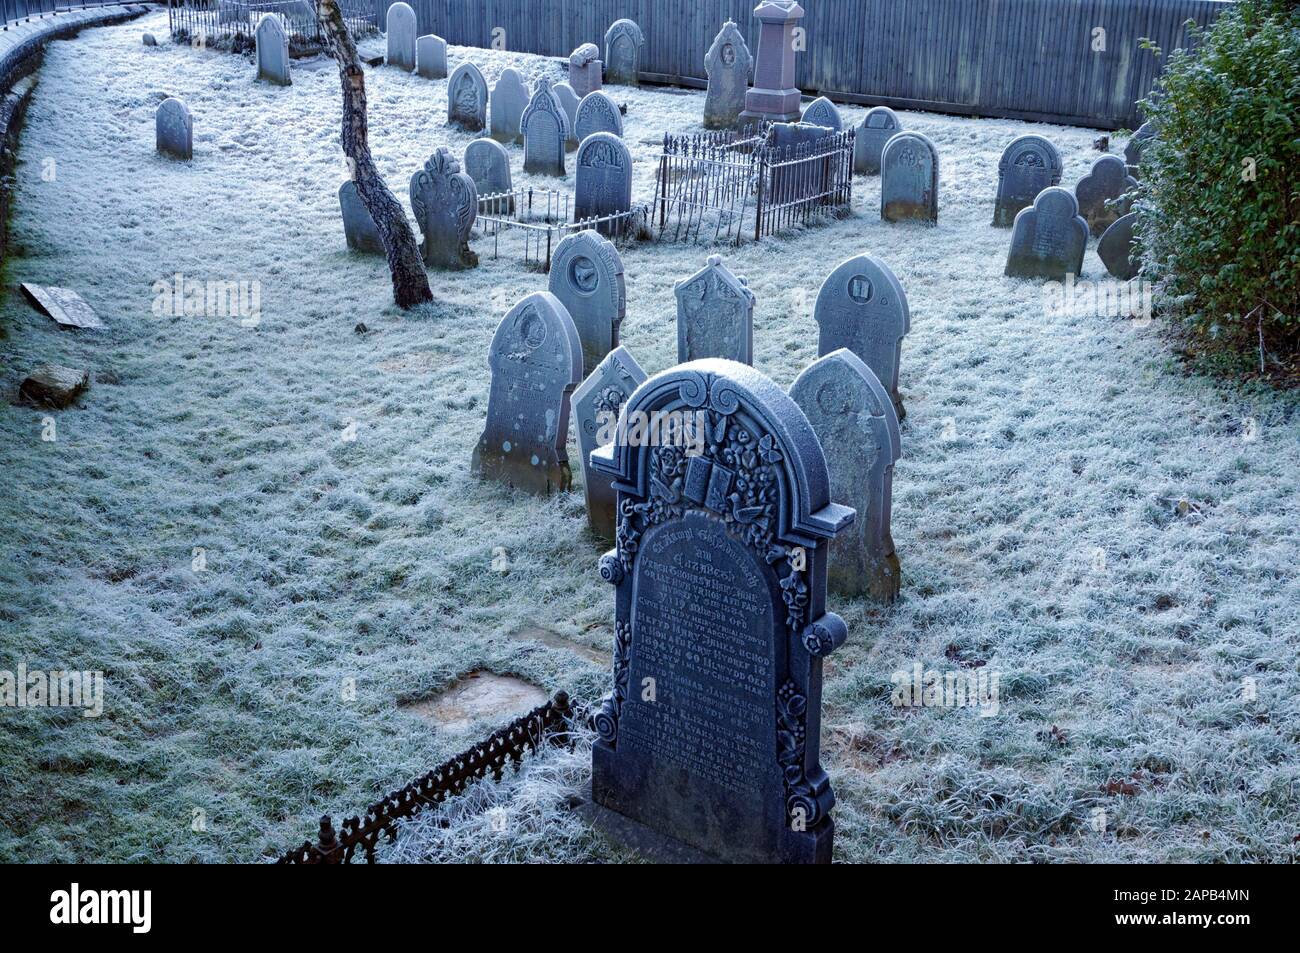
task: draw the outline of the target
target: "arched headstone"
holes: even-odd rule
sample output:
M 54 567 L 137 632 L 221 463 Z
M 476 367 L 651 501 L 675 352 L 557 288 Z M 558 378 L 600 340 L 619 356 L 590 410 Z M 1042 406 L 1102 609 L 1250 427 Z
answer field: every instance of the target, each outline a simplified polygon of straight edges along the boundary
M 876 174 L 880 172 L 881 159 L 884 147 L 888 141 L 901 130 L 901 124 L 895 112 L 887 107 L 878 106 L 869 110 L 855 132 L 854 170 L 856 174 Z
M 900 566 L 890 531 L 893 468 L 901 453 L 899 424 L 890 395 L 869 367 L 845 347 L 818 359 L 801 373 L 791 387 L 790 395 L 807 417 L 822 446 L 830 476 L 831 498 L 856 510 L 855 523 L 831 543 L 828 585 L 835 592 L 852 597 L 864 596 L 889 605 L 897 599 L 900 587 Z
M 605 35 L 604 80 L 610 84 L 637 85 L 640 66 L 641 50 L 645 43 L 644 36 L 638 25 L 630 19 L 619 19 L 610 26 Z
M 741 112 L 744 108 L 748 82 L 753 66 L 753 58 L 735 21 L 727 20 L 715 38 L 705 57 L 705 68 L 708 79 L 704 113 L 704 127 L 711 129 L 735 129 Z
M 523 138 L 520 126 L 523 113 L 529 101 L 529 95 L 521 76 L 515 69 L 508 67 L 503 69 L 490 94 L 490 125 L 492 138 L 500 142 L 509 143 L 521 142 Z
M 804 112 L 800 121 L 805 124 L 827 127 L 835 132 L 843 131 L 843 122 L 836 105 L 824 96 L 813 101 Z
M 617 347 L 602 358 L 573 394 L 573 411 L 581 457 L 589 525 L 595 536 L 610 541 L 614 541 L 616 524 L 615 493 L 607 476 L 592 471 L 590 461 L 592 451 L 611 442 L 615 432 L 620 409 L 637 387 L 646 380 L 646 374 L 628 351 L 622 347 Z
M 592 469 L 614 482 L 618 497 L 617 547 L 599 560 L 600 576 L 616 587 L 613 688 L 593 719 L 592 794 L 594 803 L 723 861 L 828 864 L 832 853 L 834 795 L 819 759 L 822 660 L 848 637 L 845 623 L 825 607 L 828 542 L 853 520 L 853 510 L 830 501 L 828 471 L 819 441 L 802 412 L 780 388 L 747 365 L 708 359 L 681 365 L 651 377 L 627 399 L 615 442 L 592 453 Z M 636 423 L 644 419 L 700 421 L 708 439 L 679 441 L 639 439 Z
M 512 192 L 512 179 L 509 155 L 504 146 L 492 139 L 475 139 L 467 145 L 464 155 L 464 171 L 474 181 L 478 198 L 483 206 L 485 214 L 509 214 L 513 211 L 514 203 L 512 196 L 486 205 L 481 200 L 487 197 Z
M 452 270 L 458 270 L 478 266 L 477 256 L 468 246 L 469 236 L 477 215 L 477 193 L 473 180 L 461 170 L 458 162 L 447 147 L 439 147 L 421 169 L 413 175 L 410 185 L 410 201 L 422 234 L 422 258 L 428 266 Z
M 598 132 L 584 139 L 576 155 L 576 175 L 574 217 L 578 222 L 631 210 L 632 158 L 629 150 L 620 138 L 608 132 Z M 627 221 L 599 222 L 596 227 L 601 234 L 609 236 L 622 236 Z
M 1079 212 L 1087 223 L 1093 237 L 1100 237 L 1109 226 L 1129 211 L 1130 202 L 1122 197 L 1137 187 L 1137 182 L 1127 171 L 1124 161 L 1113 155 L 1105 155 L 1095 161 L 1089 174 L 1083 177 L 1076 186 L 1075 191 Z
M 349 179 L 342 183 L 338 192 L 347 245 L 354 250 L 367 253 L 386 254 L 382 240 L 372 218 L 358 194 L 355 181 Z
M 819 328 L 818 355 L 825 356 L 845 347 L 855 354 L 871 369 L 890 395 L 899 420 L 905 416 L 898 383 L 903 339 L 910 330 L 910 311 L 903 287 L 890 268 L 878 258 L 864 254 L 849 259 L 839 265 L 825 280 L 820 288 L 814 311 L 814 318 Z
M 881 216 L 883 220 L 894 222 L 913 220 L 936 224 L 938 216 L 938 156 L 934 144 L 926 137 L 918 133 L 900 132 L 888 140 L 882 154 L 881 165 Z
M 1143 151 L 1148 142 L 1156 137 L 1157 133 L 1155 126 L 1150 122 L 1145 122 L 1136 131 L 1125 146 L 1125 161 L 1129 175 L 1136 179 L 1140 177 L 1140 168 Z
M 743 279 L 735 275 L 724 265 L 720 256 L 714 255 L 708 258 L 705 268 L 675 285 L 677 305 L 678 363 L 684 363 L 703 358 L 721 358 L 746 364 L 753 364 L 753 311 L 756 298 Z
M 566 151 L 575 151 L 579 143 L 576 134 L 576 123 L 577 109 L 581 101 L 569 83 L 558 83 L 553 88 L 553 92 L 559 102 L 568 122 L 568 132 L 566 140 Z
M 192 117 L 187 105 L 180 98 L 170 97 L 161 102 L 155 111 L 156 149 L 158 153 L 187 161 L 191 159 L 193 154 Z
M 448 81 L 448 122 L 471 132 L 485 129 L 488 93 L 486 82 L 478 68 L 471 61 L 458 65 Z
M 431 33 L 417 38 L 417 69 L 420 76 L 431 79 L 446 78 L 447 72 L 446 41 L 438 36 Z
M 1060 184 L 1063 166 L 1059 151 L 1050 141 L 1036 134 L 1017 137 L 1004 151 L 998 166 L 998 183 L 993 221 L 994 227 L 1010 227 L 1021 209 L 1031 206 L 1034 200 L 1043 189 Z
M 1128 281 L 1136 277 L 1140 272 L 1140 262 L 1136 256 L 1134 228 L 1137 213 L 1130 212 L 1115 221 L 1103 234 L 1097 246 L 1097 252 L 1110 274 L 1123 281 Z
M 565 158 L 565 143 L 569 133 L 567 117 L 552 89 L 550 80 L 544 76 L 536 84 L 533 95 L 521 118 L 521 127 L 524 138 L 524 172 L 562 177 L 566 175 Z
M 566 449 L 571 393 L 581 381 L 582 360 L 578 335 L 564 306 L 549 292 L 536 292 L 525 297 L 508 312 L 495 331 L 488 358 L 492 376 L 485 428 L 473 454 L 471 470 L 483 478 L 541 495 L 567 491 L 571 485 L 571 473 Z
M 412 71 L 416 68 L 417 22 L 416 13 L 410 5 L 404 2 L 396 2 L 389 6 L 386 17 L 386 64 L 408 71 Z
M 593 43 L 584 43 L 571 53 L 569 59 L 569 83 L 578 97 L 584 97 L 594 91 L 601 89 L 603 63 L 600 57 L 600 49 Z
M 1033 277 L 1064 280 L 1068 274 L 1080 275 L 1088 237 L 1088 224 L 1080 215 L 1075 196 L 1066 188 L 1050 187 L 1039 194 L 1032 206 L 1021 211 L 1015 219 L 1005 274 L 1012 277 Z
M 257 66 L 257 78 L 279 85 L 290 85 L 290 61 L 288 47 L 288 39 L 283 26 L 278 16 L 274 14 L 263 14 L 259 20 L 255 32 L 255 55 Z
M 625 315 L 626 300 L 623 264 L 613 244 L 592 230 L 584 230 L 565 237 L 557 246 L 552 259 L 547 288 L 565 306 L 575 325 L 582 345 L 584 375 L 590 375 L 605 356 L 618 345 L 620 325 Z
M 589 94 L 580 101 L 575 117 L 576 135 L 580 143 L 591 135 L 598 132 L 606 132 L 622 137 L 624 131 L 621 113 L 618 107 L 608 95 L 599 90 Z

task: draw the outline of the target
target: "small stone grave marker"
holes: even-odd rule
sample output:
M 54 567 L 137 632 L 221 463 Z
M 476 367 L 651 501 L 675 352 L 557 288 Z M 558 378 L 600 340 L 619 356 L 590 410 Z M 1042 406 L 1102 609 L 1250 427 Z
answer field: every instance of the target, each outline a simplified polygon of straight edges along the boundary
M 288 38 L 278 15 L 268 13 L 261 16 L 255 31 L 255 44 L 258 79 L 263 79 L 271 83 L 284 86 L 291 85 Z
M 409 72 L 415 70 L 417 55 L 417 20 L 415 10 L 406 2 L 397 2 L 388 7 L 386 18 L 386 64 Z
M 593 43 L 584 43 L 571 53 L 569 59 L 569 85 L 580 98 L 602 88 L 603 62 L 600 58 L 600 49 Z
M 358 194 L 355 181 L 348 179 L 341 184 L 338 194 L 345 232 L 345 238 L 349 248 L 361 252 L 385 255 L 386 251 L 376 225 Z
M 1088 225 L 1080 215 L 1075 196 L 1066 188 L 1050 187 L 1041 192 L 1031 207 L 1021 211 L 1015 219 L 1005 274 L 1012 277 L 1033 277 L 1063 280 L 1069 274 L 1080 275 L 1088 237 Z
M 36 404 L 65 410 L 90 386 L 89 374 L 86 370 L 69 368 L 61 365 L 45 364 L 37 367 L 20 383 L 19 393 L 20 399 Z
M 918 133 L 900 132 L 888 141 L 882 153 L 881 166 L 881 216 L 883 220 L 893 222 L 916 220 L 931 224 L 938 223 L 938 155 L 934 145 L 928 138 Z
M 1129 202 L 1121 197 L 1137 187 L 1137 182 L 1127 171 L 1124 161 L 1113 155 L 1105 155 L 1095 161 L 1089 174 L 1083 177 L 1076 186 L 1075 195 L 1078 205 L 1078 212 L 1085 220 L 1093 237 L 1100 237 L 1109 226 L 1129 211 Z
M 474 140 L 466 146 L 464 157 L 464 171 L 473 179 L 480 204 L 485 197 L 512 192 L 512 179 L 509 154 L 503 145 L 492 139 L 483 138 Z M 510 196 L 484 206 L 484 213 L 493 215 L 512 214 L 514 207 L 514 197 Z
M 186 104 L 180 98 L 170 97 L 160 102 L 155 114 L 156 138 L 156 149 L 158 153 L 186 161 L 191 160 L 193 153 L 192 116 Z
M 598 132 L 607 132 L 622 138 L 623 132 L 623 122 L 619 108 L 609 96 L 602 91 L 596 91 L 589 94 L 580 101 L 575 117 L 576 135 L 580 143 L 591 135 Z
M 420 76 L 431 79 L 440 79 L 447 77 L 447 67 L 446 44 L 445 39 L 433 34 L 428 34 L 417 38 L 417 70 Z
M 1140 263 L 1136 256 L 1134 229 L 1137 213 L 1130 212 L 1115 221 L 1103 234 L 1097 246 L 1097 252 L 1110 274 L 1121 280 L 1130 281 L 1140 273 Z
M 567 236 L 556 246 L 548 279 L 548 290 L 564 305 L 576 327 L 582 347 L 584 376 L 589 376 L 609 352 L 618 345 L 620 326 L 625 316 L 626 298 L 623 263 L 614 245 L 595 231 L 588 229 Z
M 490 94 L 490 126 L 492 138 L 502 143 L 511 143 L 522 142 L 523 138 L 520 126 L 523 113 L 529 102 L 528 92 L 520 75 L 513 67 L 504 68 Z
M 576 123 L 577 109 L 580 103 L 580 99 L 568 83 L 560 83 L 553 86 L 553 91 L 565 114 L 568 124 L 568 133 L 566 139 L 566 151 L 575 151 L 579 143 L 576 134 Z
M 473 62 L 463 62 L 453 72 L 448 83 L 448 122 L 470 132 L 482 131 L 485 127 L 487 116 L 488 89 L 481 72 Z
M 856 130 L 854 152 L 854 166 L 856 174 L 879 174 L 883 148 L 890 139 L 901 130 L 901 123 L 892 109 L 882 106 L 878 106 L 869 110 L 864 117 L 863 121 Z
M 25 294 L 36 306 L 59 324 L 64 326 L 85 329 L 103 329 L 105 325 L 90 305 L 76 291 L 56 286 L 41 286 L 33 283 L 23 282 L 21 288 Z
M 835 132 L 843 131 L 843 122 L 838 110 L 832 101 L 823 96 L 813 101 L 804 112 L 800 121 L 805 124 L 827 127 Z

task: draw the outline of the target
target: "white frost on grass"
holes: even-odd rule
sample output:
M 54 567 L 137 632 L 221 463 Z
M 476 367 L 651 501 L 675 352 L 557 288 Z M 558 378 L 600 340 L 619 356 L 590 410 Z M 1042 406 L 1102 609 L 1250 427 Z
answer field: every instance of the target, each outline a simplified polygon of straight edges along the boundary
M 398 708 L 481 668 L 589 699 L 604 692 L 608 674 L 564 648 L 509 640 L 508 633 L 535 624 L 596 648 L 610 645 L 612 599 L 594 569 L 602 548 L 586 534 L 581 491 L 542 501 L 473 480 L 467 466 L 486 412 L 488 341 L 508 304 L 546 283 L 511 256 L 459 275 L 431 274 L 437 304 L 408 316 L 394 310 L 382 260 L 346 252 L 335 191 L 342 177 L 337 70 L 325 59 L 295 63 L 291 88 L 254 83 L 249 60 L 172 45 L 140 47 L 139 31 L 165 32 L 165 14 L 50 45 L 21 144 L 9 276 L 79 290 L 110 326 L 103 334 L 62 332 L 10 291 L 0 316 L 5 387 L 45 360 L 92 368 L 97 379 L 78 409 L 57 414 L 58 442 L 40 441 L 42 410 L 0 406 L 0 667 L 102 669 L 107 673 L 107 713 L 97 721 L 61 711 L 0 710 L 0 859 L 247 860 L 301 843 L 322 813 L 347 816 L 464 747 Z M 723 253 L 756 293 L 755 365 L 785 387 L 817 353 L 811 306 L 822 278 L 843 258 L 870 251 L 891 264 L 910 296 L 914 329 L 903 346 L 904 454 L 895 476 L 893 533 L 903 566 L 903 600 L 889 611 L 832 597 L 852 634 L 827 667 L 824 760 L 836 789 L 839 860 L 1292 860 L 1300 782 L 1296 482 L 1300 457 L 1294 398 L 1183 377 L 1159 328 L 1086 313 L 1047 314 L 1038 284 L 1001 276 L 1010 232 L 990 227 L 998 155 L 1015 134 L 1034 130 L 1059 144 L 1071 186 L 1095 159 L 1091 130 L 903 113 L 904 125 L 934 139 L 942 159 L 939 227 L 882 224 L 878 178 L 856 178 L 853 218 Z M 367 71 L 375 159 L 404 205 L 409 177 L 439 144 L 461 153 L 470 137 L 445 126 L 446 84 L 383 68 Z M 697 269 L 712 248 L 645 244 L 625 251 L 628 308 L 622 341 L 651 373 L 675 358 L 673 282 Z M 915 664 L 948 671 L 963 661 L 1001 673 L 1000 716 L 982 720 L 968 710 L 894 709 L 889 676 Z M 649 201 L 661 133 L 699 129 L 704 93 L 617 89 L 637 165 L 635 198 Z M 151 284 L 175 275 L 262 283 L 262 324 L 250 330 L 231 318 L 155 318 Z M 154 154 L 153 110 L 164 93 L 185 97 L 195 116 L 195 160 L 183 165 Z M 543 837 L 484 846 L 475 821 L 450 829 L 426 856 L 549 857 Z M 452 66 L 469 55 L 492 82 L 505 65 L 561 78 L 557 64 L 534 57 L 451 48 Z M 510 147 L 517 182 L 551 187 L 555 180 L 524 176 L 518 146 Z M 496 546 L 508 553 L 508 575 L 491 571 Z M 1096 807 L 1108 812 L 1105 834 L 1089 827 Z M 206 549 L 207 571 L 191 571 L 193 549 Z M 1084 277 L 1104 276 L 1092 245 Z M 57 161 L 55 181 L 41 179 L 44 158 Z M 1256 679 L 1257 701 L 1243 699 L 1244 678 Z

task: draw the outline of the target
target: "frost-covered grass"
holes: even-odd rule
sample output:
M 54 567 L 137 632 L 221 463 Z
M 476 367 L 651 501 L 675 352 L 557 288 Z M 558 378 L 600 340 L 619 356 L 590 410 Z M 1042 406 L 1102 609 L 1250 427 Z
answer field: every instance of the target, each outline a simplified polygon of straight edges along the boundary
M 465 746 L 400 708 L 481 667 L 594 699 L 607 675 L 569 650 L 506 638 L 529 624 L 602 649 L 611 639 L 612 597 L 593 569 L 601 547 L 586 534 L 581 491 L 542 501 L 474 481 L 467 468 L 487 404 L 487 343 L 507 305 L 546 282 L 510 256 L 457 276 L 431 275 L 437 304 L 415 315 L 395 312 L 382 260 L 346 252 L 335 193 L 340 179 L 337 72 L 328 60 L 296 62 L 290 89 L 254 84 L 249 62 L 229 54 L 140 45 L 141 30 L 165 33 L 165 14 L 51 45 L 22 139 L 8 278 L 76 287 L 110 325 L 103 334 L 62 332 L 10 290 L 0 313 L 0 365 L 9 394 L 32 364 L 50 360 L 92 368 L 97 379 L 78 409 L 56 414 L 58 441 L 41 441 L 42 410 L 0 405 L 0 667 L 104 669 L 109 703 L 98 721 L 64 711 L 0 710 L 0 859 L 254 860 L 302 841 L 321 813 L 348 814 Z M 833 598 L 852 633 L 826 672 L 824 761 L 837 791 L 838 860 L 1292 860 L 1300 813 L 1300 605 L 1296 508 L 1300 445 L 1294 397 L 1239 390 L 1183 375 L 1159 329 L 1093 313 L 1047 314 L 1038 284 L 1001 277 L 1009 232 L 989 227 L 999 152 L 1018 133 L 1035 130 L 1059 143 L 1071 186 L 1094 160 L 1091 130 L 904 114 L 942 153 L 939 228 L 880 223 L 878 179 L 855 180 L 855 215 L 832 226 L 723 252 L 756 292 L 755 365 L 785 386 L 817 353 L 810 307 L 822 278 L 840 261 L 864 250 L 884 257 L 908 291 L 913 317 L 900 377 L 908 412 L 894 488 L 894 536 L 903 567 L 903 600 L 889 611 Z M 399 858 L 616 859 L 557 804 L 583 782 L 581 754 L 556 754 L 461 802 L 449 827 L 413 824 Z M 367 72 L 377 163 L 404 204 L 409 177 L 438 144 L 461 152 L 469 137 L 444 126 L 446 84 L 382 69 Z M 651 373 L 675 358 L 673 282 L 700 267 L 710 248 L 645 244 L 624 251 L 629 309 L 622 340 Z M 918 663 L 941 671 L 981 662 L 1001 676 L 1000 715 L 891 706 L 889 675 Z M 231 318 L 155 317 L 152 284 L 180 272 L 191 278 L 261 282 L 262 324 L 247 329 Z M 703 93 L 616 89 L 638 166 L 635 196 L 650 198 L 653 147 L 664 131 L 698 128 Z M 196 116 L 195 160 L 186 166 L 154 155 L 153 108 L 165 92 L 185 97 Z M 453 48 L 453 63 L 471 54 L 491 80 L 508 64 L 530 79 L 559 67 L 539 58 Z M 501 805 L 512 821 L 487 839 L 485 805 Z M 494 548 L 507 550 L 509 575 L 490 571 Z M 1106 833 L 1089 828 L 1095 807 L 1107 809 Z M 1256 678 L 1258 700 L 1243 700 L 1243 678 Z M 192 571 L 194 549 L 206 550 L 207 571 Z M 1104 277 L 1091 247 L 1085 277 Z

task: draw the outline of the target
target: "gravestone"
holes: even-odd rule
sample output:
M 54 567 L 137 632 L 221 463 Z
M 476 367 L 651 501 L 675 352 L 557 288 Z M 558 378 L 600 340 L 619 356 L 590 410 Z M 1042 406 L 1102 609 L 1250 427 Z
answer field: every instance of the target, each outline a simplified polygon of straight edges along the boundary
M 447 77 L 447 66 L 446 43 L 444 39 L 434 34 L 428 34 L 417 38 L 417 70 L 420 76 L 431 79 L 440 79 Z
M 645 43 L 643 33 L 635 22 L 629 19 L 619 19 L 610 26 L 605 35 L 604 42 L 605 55 L 604 64 L 604 80 L 612 84 L 621 85 L 637 85 L 641 51 Z
M 756 298 L 743 279 L 735 275 L 723 264 L 720 255 L 709 256 L 705 268 L 688 278 L 676 283 L 678 347 L 678 362 L 683 363 L 704 358 L 721 358 L 752 365 L 753 343 L 753 311 Z
M 1031 206 L 1039 193 L 1045 188 L 1060 185 L 1063 167 L 1059 152 L 1051 142 L 1041 136 L 1025 135 L 1017 138 L 1004 150 L 998 166 L 998 183 L 993 222 L 994 227 L 1010 227 L 1021 209 Z
M 467 145 L 464 155 L 464 170 L 474 182 L 477 196 L 480 200 L 488 196 L 512 192 L 512 180 L 509 155 L 504 146 L 492 139 L 475 139 Z M 513 213 L 514 204 L 513 195 L 493 201 L 484 207 L 485 214 L 500 215 Z
M 556 247 L 552 260 L 547 288 L 565 307 L 574 323 L 581 342 L 584 376 L 591 375 L 604 357 L 618 345 L 620 325 L 625 315 L 626 298 L 623 264 L 613 244 L 590 229 L 568 235 Z
M 1091 171 L 1078 182 L 1074 192 L 1078 203 L 1078 212 L 1085 220 L 1093 237 L 1098 237 L 1120 217 L 1128 212 L 1130 202 L 1120 198 L 1137 186 L 1136 180 L 1128 174 L 1124 161 L 1113 155 L 1107 155 L 1099 158 L 1093 165 Z
M 417 22 L 416 13 L 410 5 L 404 2 L 392 3 L 388 9 L 386 17 L 386 64 L 408 71 L 412 71 L 416 68 Z
M 599 560 L 600 576 L 615 586 L 613 690 L 593 718 L 592 797 L 597 808 L 634 820 L 672 845 L 684 844 L 717 860 L 740 862 L 829 863 L 832 854 L 834 794 L 819 761 L 822 663 L 848 637 L 845 623 L 825 608 L 827 543 L 853 520 L 853 510 L 831 502 L 827 466 L 816 435 L 793 401 L 764 375 L 735 362 L 708 359 L 671 368 L 645 381 L 624 404 L 628 419 L 684 417 L 702 421 L 710 435 L 693 454 L 670 442 L 634 439 L 631 429 L 592 454 L 592 470 L 615 483 L 618 501 L 617 547 Z
M 1136 179 L 1140 177 L 1140 167 L 1143 151 L 1148 142 L 1157 136 L 1156 129 L 1152 123 L 1146 122 L 1134 133 L 1125 147 L 1125 160 L 1128 173 Z
M 542 77 L 536 84 L 533 95 L 522 115 L 521 126 L 524 138 L 524 172 L 561 177 L 567 174 L 565 163 L 565 143 L 569 133 L 567 117 L 552 89 L 550 78 Z
M 802 122 L 792 123 L 774 123 L 769 127 L 766 144 L 777 149 L 771 175 L 770 199 L 776 203 L 787 203 L 801 200 L 810 194 L 825 193 L 829 179 L 833 176 L 836 157 L 832 152 L 819 163 L 806 163 L 785 166 L 784 161 L 796 159 L 805 154 L 800 147 L 812 148 L 814 144 L 836 133 L 831 128 Z
M 621 113 L 618 107 L 608 95 L 601 91 L 594 91 L 583 98 L 577 108 L 575 120 L 575 134 L 580 143 L 595 132 L 606 132 L 621 137 L 624 131 Z
M 871 369 L 853 352 L 843 347 L 820 358 L 801 373 L 791 387 L 790 395 L 807 417 L 822 446 L 830 476 L 830 497 L 856 510 L 855 524 L 835 538 L 830 547 L 828 586 L 836 592 L 849 597 L 867 597 L 885 604 L 893 604 L 900 591 L 900 566 L 890 531 L 893 468 L 901 453 L 899 423 L 889 394 Z
M 825 127 L 835 132 L 843 131 L 843 121 L 836 106 L 827 98 L 823 96 L 813 101 L 803 113 L 800 123 Z
M 345 232 L 345 236 L 348 247 L 354 250 L 367 253 L 386 254 L 382 239 L 372 218 L 358 194 L 355 181 L 348 179 L 341 184 L 338 194 Z
M 1080 215 L 1076 198 L 1067 188 L 1049 187 L 1039 194 L 1032 206 L 1021 211 L 1015 219 L 1005 274 L 1012 277 L 1034 277 L 1062 280 L 1069 274 L 1080 275 L 1088 237 L 1088 225 Z
M 818 355 L 825 356 L 841 348 L 849 349 L 870 368 L 889 394 L 900 421 L 905 415 L 898 383 L 903 338 L 910 330 L 910 311 L 903 287 L 890 268 L 878 258 L 864 254 L 849 259 L 839 265 L 822 283 L 814 309 L 814 318 L 819 327 Z
M 156 140 L 156 150 L 160 154 L 183 160 L 190 160 L 193 154 L 192 117 L 187 106 L 181 99 L 170 97 L 160 103 L 155 112 Z
M 75 290 L 54 286 L 42 286 L 27 282 L 22 282 L 19 287 L 36 307 L 48 315 L 61 326 L 73 328 L 103 330 L 105 325 L 91 306 Z
M 492 375 L 485 429 L 472 456 L 472 470 L 482 478 L 498 481 L 521 490 L 543 495 L 569 490 L 572 481 L 566 447 L 571 394 L 582 379 L 582 357 L 577 332 L 564 306 L 549 292 L 536 292 L 525 297 L 508 312 L 496 330 L 490 347 L 489 360 Z
M 264 79 L 274 84 L 286 86 L 291 84 L 288 39 L 279 17 L 273 14 L 263 14 L 259 20 L 255 32 L 255 57 L 257 65 L 257 79 Z
M 573 411 L 580 452 L 589 525 L 593 534 L 602 539 L 614 542 L 616 523 L 616 495 L 607 476 L 592 471 L 590 461 L 592 451 L 612 441 L 621 407 L 640 384 L 646 380 L 646 374 L 625 347 L 617 347 L 601 359 L 573 394 Z
M 854 174 L 876 174 L 880 172 L 880 166 L 883 150 L 888 140 L 901 130 L 901 124 L 896 114 L 887 107 L 880 106 L 870 109 L 865 115 L 862 123 L 856 130 L 854 152 Z
M 1134 228 L 1137 213 L 1131 212 L 1116 220 L 1103 234 L 1097 246 L 1097 252 L 1110 274 L 1121 280 L 1128 281 L 1136 277 L 1140 271 L 1140 262 L 1136 256 Z
M 144 46 L 157 47 L 157 41 L 153 34 L 145 32 L 142 36 L 142 42 Z
M 602 88 L 602 76 L 603 62 L 600 58 L 600 49 L 593 43 L 584 43 L 571 53 L 569 59 L 569 85 L 580 98 Z
M 476 267 L 478 263 L 477 255 L 468 247 L 469 236 L 477 215 L 477 193 L 473 180 L 461 170 L 458 162 L 447 147 L 439 147 L 421 169 L 412 177 L 410 185 L 410 201 L 422 234 L 421 252 L 424 262 L 432 267 L 454 270 Z
M 938 223 L 938 161 L 937 150 L 928 138 L 918 133 L 901 132 L 889 139 L 884 148 L 881 160 L 881 216 L 883 220 L 893 222 L 916 220 L 932 224 Z
M 460 63 L 448 81 L 448 122 L 472 133 L 485 129 L 488 95 L 487 85 L 479 69 L 471 62 Z
M 735 129 L 744 107 L 749 78 L 753 65 L 753 58 L 746 45 L 745 40 L 734 21 L 727 20 L 715 38 L 705 56 L 705 69 L 708 80 L 704 114 L 704 127 L 710 129 Z
M 781 122 L 798 122 L 800 118 L 800 93 L 796 79 L 794 29 L 806 11 L 794 0 L 763 0 L 752 13 L 760 22 L 759 42 L 754 69 L 754 85 L 747 91 L 745 109 L 737 120 L 742 130 L 752 130 L 766 121 Z
M 566 140 L 566 151 L 575 151 L 579 143 L 576 134 L 576 123 L 577 109 L 580 103 L 579 98 L 568 83 L 560 83 L 553 86 L 553 91 L 565 114 L 568 124 L 568 134 Z
M 631 153 L 621 139 L 610 133 L 598 132 L 584 139 L 577 153 L 574 216 L 576 222 L 631 210 L 632 177 Z M 600 222 L 595 226 L 601 234 L 610 237 L 622 236 L 628 224 L 627 219 Z
M 490 94 L 490 117 L 492 138 L 502 143 L 514 143 L 523 141 L 520 125 L 523 113 L 529 102 L 529 93 L 520 75 L 514 68 L 506 67 L 501 73 Z

